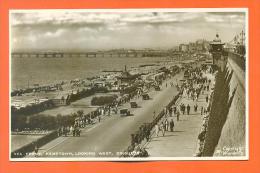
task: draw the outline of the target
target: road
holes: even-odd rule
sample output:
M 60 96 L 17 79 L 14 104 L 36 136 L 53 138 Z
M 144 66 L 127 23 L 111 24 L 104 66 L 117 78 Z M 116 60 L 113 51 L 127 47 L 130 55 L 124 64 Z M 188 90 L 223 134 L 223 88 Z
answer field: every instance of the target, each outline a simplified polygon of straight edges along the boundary
M 131 108 L 130 110 L 133 116 L 124 117 L 120 117 L 120 115 L 113 115 L 98 123 L 90 128 L 82 129 L 82 133 L 80 137 L 61 137 L 40 148 L 39 152 L 44 153 L 42 157 L 105 157 L 116 157 L 120 156 L 117 153 L 125 150 L 129 145 L 131 140 L 130 135 L 136 131 L 143 123 L 147 123 L 153 121 L 154 110 L 158 114 L 170 101 L 177 93 L 176 87 L 172 87 L 168 84 L 167 89 L 164 81 L 162 91 L 151 91 L 149 94 L 152 99 L 144 101 L 140 98 L 133 100 L 137 102 L 140 107 L 138 108 Z M 181 73 L 166 82 L 175 81 L 176 79 L 180 79 L 183 75 L 183 73 Z M 129 103 L 127 105 L 129 108 Z

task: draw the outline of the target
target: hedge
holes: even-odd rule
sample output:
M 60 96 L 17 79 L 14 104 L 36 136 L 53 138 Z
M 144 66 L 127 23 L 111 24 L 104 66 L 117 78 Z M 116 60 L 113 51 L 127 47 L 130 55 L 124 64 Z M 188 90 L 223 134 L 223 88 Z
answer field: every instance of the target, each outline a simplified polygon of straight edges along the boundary
M 116 100 L 117 96 L 115 95 L 111 95 L 113 96 L 105 96 L 93 97 L 91 101 L 91 105 L 100 106 L 108 104 L 111 104 Z

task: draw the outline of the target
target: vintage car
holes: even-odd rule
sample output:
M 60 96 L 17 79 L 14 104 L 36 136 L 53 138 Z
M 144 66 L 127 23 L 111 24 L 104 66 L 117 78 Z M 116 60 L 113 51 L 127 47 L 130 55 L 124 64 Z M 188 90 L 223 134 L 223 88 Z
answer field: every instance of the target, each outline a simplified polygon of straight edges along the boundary
M 123 116 L 130 116 L 131 115 L 129 110 L 127 109 L 121 109 L 120 111 L 120 115 Z
M 150 98 L 148 94 L 143 94 L 142 97 L 143 100 L 149 100 Z
M 155 91 L 161 91 L 159 90 L 161 89 L 158 85 L 154 87 L 155 89 Z
M 138 106 L 136 102 L 130 102 L 131 109 L 132 108 L 137 108 Z

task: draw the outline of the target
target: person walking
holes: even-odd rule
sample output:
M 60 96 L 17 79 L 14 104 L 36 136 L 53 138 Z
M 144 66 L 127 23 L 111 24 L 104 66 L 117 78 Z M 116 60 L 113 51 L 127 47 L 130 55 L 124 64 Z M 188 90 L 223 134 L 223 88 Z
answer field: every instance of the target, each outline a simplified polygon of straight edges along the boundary
M 172 117 L 173 115 L 173 108 L 171 106 L 169 109 L 169 116 Z
M 194 93 L 194 102 L 198 100 L 197 97 L 196 93 L 195 95 Z
M 62 136 L 62 127 L 59 127 L 58 132 L 58 136 Z
M 169 123 L 167 117 L 164 124 L 165 126 L 165 131 L 168 131 Z
M 194 106 L 194 112 L 197 112 L 198 104 L 197 106 L 197 102 Z
M 67 134 L 67 129 L 64 125 L 63 130 L 63 134 L 66 138 Z
M 148 142 L 150 138 L 150 132 L 149 128 L 146 128 L 145 132 L 145 136 L 147 141 Z
M 35 154 L 37 154 L 39 149 L 37 143 L 33 143 L 35 144 L 34 149 Z
M 155 126 L 155 133 L 157 137 L 158 137 L 160 129 L 159 130 L 159 125 L 157 123 Z
M 190 112 L 190 105 L 188 103 L 187 108 L 187 113 L 189 116 Z
M 177 121 L 179 121 L 180 113 L 179 109 L 176 114 L 177 114 Z
M 171 119 L 170 124 L 170 129 L 172 133 L 174 128 L 174 123 L 173 119 Z
M 74 129 L 72 125 L 70 127 L 70 133 L 72 136 L 73 132 Z
M 165 126 L 163 122 L 161 122 L 160 129 L 162 132 L 163 137 L 165 134 Z
M 176 105 L 174 105 L 173 110 L 174 114 L 176 114 L 177 109 Z
M 172 109 L 171 113 L 172 111 L 171 116 L 174 117 L 176 113 L 176 110 L 175 113 L 172 107 Z
M 201 106 L 201 115 L 203 115 L 204 109 L 203 111 L 203 106 Z
M 183 111 L 183 104 L 181 103 L 179 107 L 179 109 L 182 113 Z
M 167 116 L 168 112 L 168 111 L 167 107 L 164 108 L 165 118 Z

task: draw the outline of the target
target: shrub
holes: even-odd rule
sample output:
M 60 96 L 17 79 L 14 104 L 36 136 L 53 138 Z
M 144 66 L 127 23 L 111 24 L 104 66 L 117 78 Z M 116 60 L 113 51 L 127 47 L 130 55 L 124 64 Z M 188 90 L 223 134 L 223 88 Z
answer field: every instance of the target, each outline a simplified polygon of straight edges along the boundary
M 116 99 L 118 97 L 115 95 L 111 96 L 107 96 L 93 97 L 91 101 L 91 105 L 94 105 L 99 106 L 113 103 Z

